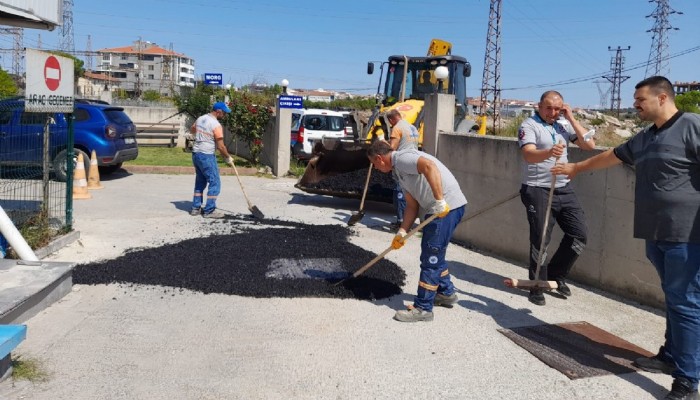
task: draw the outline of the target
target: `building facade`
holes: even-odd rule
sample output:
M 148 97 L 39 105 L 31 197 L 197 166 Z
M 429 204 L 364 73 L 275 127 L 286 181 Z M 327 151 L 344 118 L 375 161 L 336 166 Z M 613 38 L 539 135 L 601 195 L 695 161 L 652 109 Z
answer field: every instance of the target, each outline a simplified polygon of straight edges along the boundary
M 96 73 L 106 75 L 114 79 L 116 88 L 137 97 L 146 91 L 157 91 L 164 96 L 170 96 L 178 92 L 183 87 L 195 87 L 195 61 L 185 55 L 165 49 L 151 42 L 138 40 L 129 46 L 97 50 L 98 58 Z
M 680 94 L 685 93 L 691 91 L 700 91 L 700 82 L 692 81 L 694 82 L 680 82 L 676 81 L 674 84 L 674 89 L 676 94 Z

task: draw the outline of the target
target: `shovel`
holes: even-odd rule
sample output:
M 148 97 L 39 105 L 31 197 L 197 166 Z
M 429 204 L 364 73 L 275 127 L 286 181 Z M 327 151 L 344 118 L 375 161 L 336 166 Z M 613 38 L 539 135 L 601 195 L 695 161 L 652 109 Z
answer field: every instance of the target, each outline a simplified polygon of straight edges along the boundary
M 335 286 L 339 285 L 349 279 L 354 278 L 360 275 L 379 261 L 394 248 L 390 246 L 388 248 L 374 258 L 372 260 L 356 271 L 350 276 L 340 281 L 333 284 Z M 409 238 L 435 219 L 437 216 L 437 214 L 433 214 L 422 222 L 415 228 L 407 233 L 405 237 L 404 236 L 404 241 Z
M 234 163 L 232 166 L 240 186 L 242 190 L 242 192 L 248 205 L 248 209 L 250 210 L 254 217 L 259 219 L 262 220 L 265 218 L 263 213 L 256 206 L 252 204 L 247 195 L 242 182 L 240 178 Z
M 508 278 L 504 279 L 505 286 L 509 287 L 527 289 L 543 289 L 547 290 L 556 289 L 559 284 L 555 281 L 549 281 L 539 280 L 539 275 L 542 264 L 544 260 L 543 253 L 545 248 L 547 228 L 551 212 L 551 207 L 553 199 L 553 194 L 556 183 L 556 177 L 553 173 L 552 180 L 549 192 L 548 200 L 543 229 L 536 270 L 535 275 L 535 280 L 520 280 L 512 278 Z M 555 165 L 558 160 L 560 158 L 556 158 Z
M 368 189 L 368 185 L 370 181 L 371 174 L 373 167 L 370 163 L 367 175 L 359 211 L 355 213 L 353 213 L 347 222 L 348 226 L 353 226 L 363 218 L 365 213 L 364 210 L 364 204 L 366 196 Z

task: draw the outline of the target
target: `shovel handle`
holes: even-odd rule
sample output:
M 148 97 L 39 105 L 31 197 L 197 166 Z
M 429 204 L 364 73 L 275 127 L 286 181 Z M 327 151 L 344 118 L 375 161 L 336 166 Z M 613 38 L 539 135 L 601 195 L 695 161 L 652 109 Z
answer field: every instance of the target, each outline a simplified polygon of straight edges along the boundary
M 363 192 L 362 198 L 361 199 L 360 210 L 361 212 L 364 208 L 364 204 L 366 197 L 366 196 L 368 189 L 368 185 L 370 181 L 373 165 L 370 163 Z
M 248 205 L 249 209 L 253 207 L 253 206 L 248 197 L 238 173 L 234 163 L 232 166 L 233 169 L 240 186 L 245 199 Z
M 352 274 L 352 277 L 357 277 L 368 269 L 375 264 L 393 249 L 390 245 L 388 248 L 374 258 L 369 262 L 359 269 Z M 437 214 L 433 214 L 422 222 L 415 228 L 408 232 L 404 238 L 404 241 L 409 238 L 435 219 L 437 218 Z

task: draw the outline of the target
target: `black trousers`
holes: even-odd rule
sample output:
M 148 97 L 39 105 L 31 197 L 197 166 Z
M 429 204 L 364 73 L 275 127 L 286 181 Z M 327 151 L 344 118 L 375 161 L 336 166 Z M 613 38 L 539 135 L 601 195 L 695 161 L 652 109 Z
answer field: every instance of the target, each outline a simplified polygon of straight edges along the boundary
M 587 240 L 587 236 L 584 213 L 573 190 L 569 185 L 554 189 L 550 218 L 546 231 L 546 239 L 544 248 L 543 261 L 539 276 L 535 277 L 544 224 L 545 216 L 549 193 L 549 188 L 522 185 L 520 193 L 522 201 L 526 208 L 529 226 L 530 254 L 529 279 L 556 280 L 564 280 L 585 247 Z M 564 236 L 548 265 L 544 263 L 547 256 L 547 248 L 551 238 L 551 234 L 555 221 L 563 231 Z

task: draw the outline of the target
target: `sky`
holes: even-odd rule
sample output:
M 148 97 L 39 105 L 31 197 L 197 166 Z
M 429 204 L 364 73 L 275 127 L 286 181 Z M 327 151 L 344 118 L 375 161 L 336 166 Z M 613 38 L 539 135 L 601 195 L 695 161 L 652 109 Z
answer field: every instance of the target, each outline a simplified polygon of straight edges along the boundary
M 186 55 L 195 60 L 196 74 L 223 73 L 224 82 L 237 86 L 253 82 L 276 84 L 287 78 L 291 88 L 339 90 L 359 94 L 376 93 L 380 69 L 371 76 L 366 73 L 367 61 L 385 61 L 389 55 L 425 55 L 431 39 L 436 38 L 453 43 L 453 54 L 465 57 L 472 64 L 472 76 L 467 79 L 467 96 L 480 97 L 490 2 L 486 0 L 324 0 L 275 1 L 271 0 L 128 0 L 112 1 L 74 0 L 73 21 L 75 50 L 86 51 L 89 35 L 92 50 L 130 45 L 139 38 Z M 643 79 L 652 41 L 653 18 L 646 18 L 657 5 L 646 0 L 503 0 L 501 23 L 501 86 L 503 99 L 538 100 L 543 91 L 553 89 L 561 92 L 566 102 L 573 106 L 594 108 L 601 104 L 600 90 L 608 90 L 610 84 L 601 76 L 611 74 L 611 60 L 618 46 L 629 50 L 623 51 L 626 81 L 621 84 L 621 107 L 631 106 L 635 83 Z M 676 29 L 668 32 L 670 74 L 666 76 L 672 81 L 700 81 L 700 0 L 669 0 L 671 8 L 684 14 L 672 14 L 668 21 Z M 24 47 L 36 48 L 40 34 L 43 49 L 59 48 L 61 32 L 59 27 L 53 32 L 25 29 Z M 8 71 L 12 68 L 9 54 L 3 53 L 0 65 Z M 11 38 L 1 35 L 0 48 L 12 48 Z

